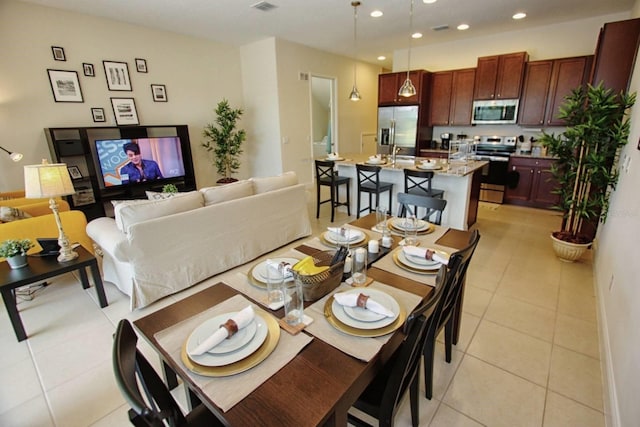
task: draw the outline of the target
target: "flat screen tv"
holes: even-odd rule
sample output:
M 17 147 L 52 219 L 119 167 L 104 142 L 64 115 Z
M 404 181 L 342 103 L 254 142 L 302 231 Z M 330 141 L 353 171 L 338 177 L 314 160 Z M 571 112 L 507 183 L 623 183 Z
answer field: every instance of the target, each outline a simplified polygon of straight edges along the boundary
M 95 148 L 103 186 L 107 188 L 143 183 L 149 183 L 166 181 L 185 176 L 185 169 L 181 146 L 180 137 L 167 137 L 94 140 Z

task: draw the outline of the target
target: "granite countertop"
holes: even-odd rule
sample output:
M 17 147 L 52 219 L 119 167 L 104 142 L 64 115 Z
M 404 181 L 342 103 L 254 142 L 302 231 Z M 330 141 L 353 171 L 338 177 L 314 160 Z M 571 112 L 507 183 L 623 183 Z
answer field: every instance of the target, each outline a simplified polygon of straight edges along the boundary
M 487 164 L 487 161 L 483 161 L 471 160 L 472 161 L 451 163 L 445 162 L 441 162 L 443 167 L 440 169 L 434 169 L 433 172 L 440 175 L 457 176 L 465 176 L 470 174 Z M 403 159 L 397 161 L 395 166 L 388 163 L 380 165 L 384 170 L 395 171 L 393 170 L 402 171 L 408 168 L 420 170 L 417 166 L 422 160 L 426 160 L 426 157 L 415 157 L 415 159 L 407 160 Z M 370 157 L 362 154 L 346 154 L 340 156 L 346 159 L 342 161 L 336 161 L 336 165 L 342 165 L 347 166 L 351 165 L 355 166 L 356 163 L 363 163 Z
M 511 154 L 511 157 L 532 158 L 547 159 L 553 160 L 557 158 L 549 155 L 538 155 L 519 153 L 518 153 Z

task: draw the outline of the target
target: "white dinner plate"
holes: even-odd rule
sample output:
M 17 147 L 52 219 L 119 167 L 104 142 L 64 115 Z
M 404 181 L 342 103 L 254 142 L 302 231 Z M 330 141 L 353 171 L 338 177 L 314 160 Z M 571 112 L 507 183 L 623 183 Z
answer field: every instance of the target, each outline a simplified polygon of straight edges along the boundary
M 364 163 L 371 165 L 382 165 L 386 164 L 386 160 L 368 160 Z
M 223 354 L 235 351 L 248 344 L 255 335 L 257 328 L 255 320 L 248 325 L 240 330 L 230 338 L 225 340 L 206 352 L 213 354 Z M 211 331 L 210 335 L 203 335 L 196 340 L 198 345 L 202 342 L 218 329 L 223 324 L 236 313 L 227 313 L 213 317 L 199 326 L 205 331 Z
M 265 260 L 255 265 L 252 271 L 252 275 L 255 280 L 262 283 L 266 283 L 268 278 L 267 273 L 267 265 Z M 273 261 L 278 263 L 283 262 L 289 263 L 292 267 L 300 260 L 295 258 L 275 257 L 277 258 L 269 258 Z
M 343 323 L 354 328 L 365 329 L 376 329 L 384 327 L 394 322 L 400 313 L 400 307 L 397 301 L 391 296 L 379 290 L 370 288 L 357 288 L 345 292 L 358 294 L 363 293 L 383 305 L 395 314 L 393 317 L 382 316 L 359 307 L 345 307 L 339 304 L 334 300 L 332 304 L 332 311 L 335 317 Z M 381 318 L 375 320 L 376 315 Z
M 353 244 L 362 242 L 365 238 L 365 234 L 359 230 L 349 229 L 349 244 Z M 340 244 L 344 242 L 339 238 L 342 237 L 338 234 L 327 230 L 324 234 L 324 238 L 329 242 L 333 244 Z
M 413 264 L 420 266 L 431 268 L 439 267 L 440 263 L 437 261 L 432 260 L 428 260 L 424 257 L 421 257 L 413 255 L 406 254 L 404 251 L 402 251 L 407 261 Z
M 399 230 L 405 230 L 408 228 L 405 224 L 404 220 L 406 219 L 404 218 L 396 218 L 398 217 L 391 219 L 392 223 L 393 227 L 394 227 Z M 417 220 L 417 231 L 419 232 L 427 230 L 430 226 L 428 222 L 423 220 Z
M 401 249 L 397 252 L 398 261 L 403 264 L 414 269 L 424 271 L 431 271 L 439 269 L 440 265 L 440 262 L 429 261 L 425 259 L 424 261 L 428 263 L 433 263 L 431 264 L 424 264 L 414 261 L 417 258 L 413 257 L 409 258 Z
M 207 352 L 199 356 L 193 356 L 189 354 L 201 342 L 215 332 L 221 323 L 223 323 L 236 313 L 232 312 L 212 318 L 214 319 L 221 317 L 226 320 L 215 323 L 211 323 L 211 319 L 204 322 L 195 329 L 189 337 L 187 341 L 187 353 L 192 360 L 197 363 L 204 366 L 224 366 L 241 360 L 247 357 L 257 350 L 263 343 L 267 336 L 268 330 L 266 323 L 260 315 L 256 314 L 253 321 L 256 327 L 253 337 L 245 344 L 236 350 L 221 354 L 214 354 Z M 234 336 L 229 341 L 236 337 Z
M 432 165 L 426 165 L 420 164 L 416 166 L 418 169 L 425 170 L 438 170 L 442 169 L 442 166 L 438 165 L 430 166 Z

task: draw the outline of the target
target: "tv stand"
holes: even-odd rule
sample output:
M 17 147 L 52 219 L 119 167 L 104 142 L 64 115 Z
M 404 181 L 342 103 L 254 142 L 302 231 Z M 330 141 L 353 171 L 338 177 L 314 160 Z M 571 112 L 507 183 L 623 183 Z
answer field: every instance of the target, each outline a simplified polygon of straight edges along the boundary
M 99 217 L 114 215 L 111 200 L 146 199 L 146 191 L 160 192 L 165 184 L 173 184 L 181 191 L 191 191 L 196 189 L 196 184 L 187 125 L 158 125 L 154 126 L 44 128 L 52 159 L 57 162 L 76 167 L 80 174 L 71 174 L 76 194 L 66 197 L 72 209 L 82 210 L 89 220 Z M 151 181 L 124 186 L 106 187 L 102 181 L 95 144 L 95 140 L 108 139 L 160 137 L 175 136 L 180 138 L 181 148 L 185 171 L 185 176 L 164 180 L 160 182 Z

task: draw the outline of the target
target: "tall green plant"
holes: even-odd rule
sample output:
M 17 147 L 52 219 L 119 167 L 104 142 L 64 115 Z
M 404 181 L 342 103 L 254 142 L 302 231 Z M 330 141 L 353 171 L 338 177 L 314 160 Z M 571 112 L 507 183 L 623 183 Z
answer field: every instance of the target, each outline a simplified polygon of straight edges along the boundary
M 236 130 L 237 122 L 243 114 L 243 109 L 234 109 L 230 107 L 228 100 L 224 99 L 218 103 L 215 111 L 216 117 L 215 123 L 207 124 L 204 129 L 203 134 L 206 139 L 201 145 L 209 152 L 213 152 L 213 162 L 217 169 L 217 173 L 227 179 L 240 168 L 239 156 L 243 152 L 241 147 L 246 138 L 246 132 L 242 129 Z
M 605 221 L 608 212 L 610 192 L 614 189 L 618 179 L 618 170 L 617 166 L 619 151 L 628 141 L 630 125 L 626 112 L 635 102 L 636 94 L 615 94 L 601 84 L 595 87 L 591 85 L 575 89 L 566 99 L 560 108 L 559 117 L 565 121 L 567 126 L 564 132 L 559 135 L 543 133 L 541 142 L 548 149 L 548 153 L 557 159 L 551 171 L 559 186 L 554 192 L 560 196 L 560 202 L 555 208 L 563 212 L 563 219 L 560 231 L 554 233 L 555 238 L 576 243 L 587 243 L 591 240 L 579 234 L 584 221 Z

